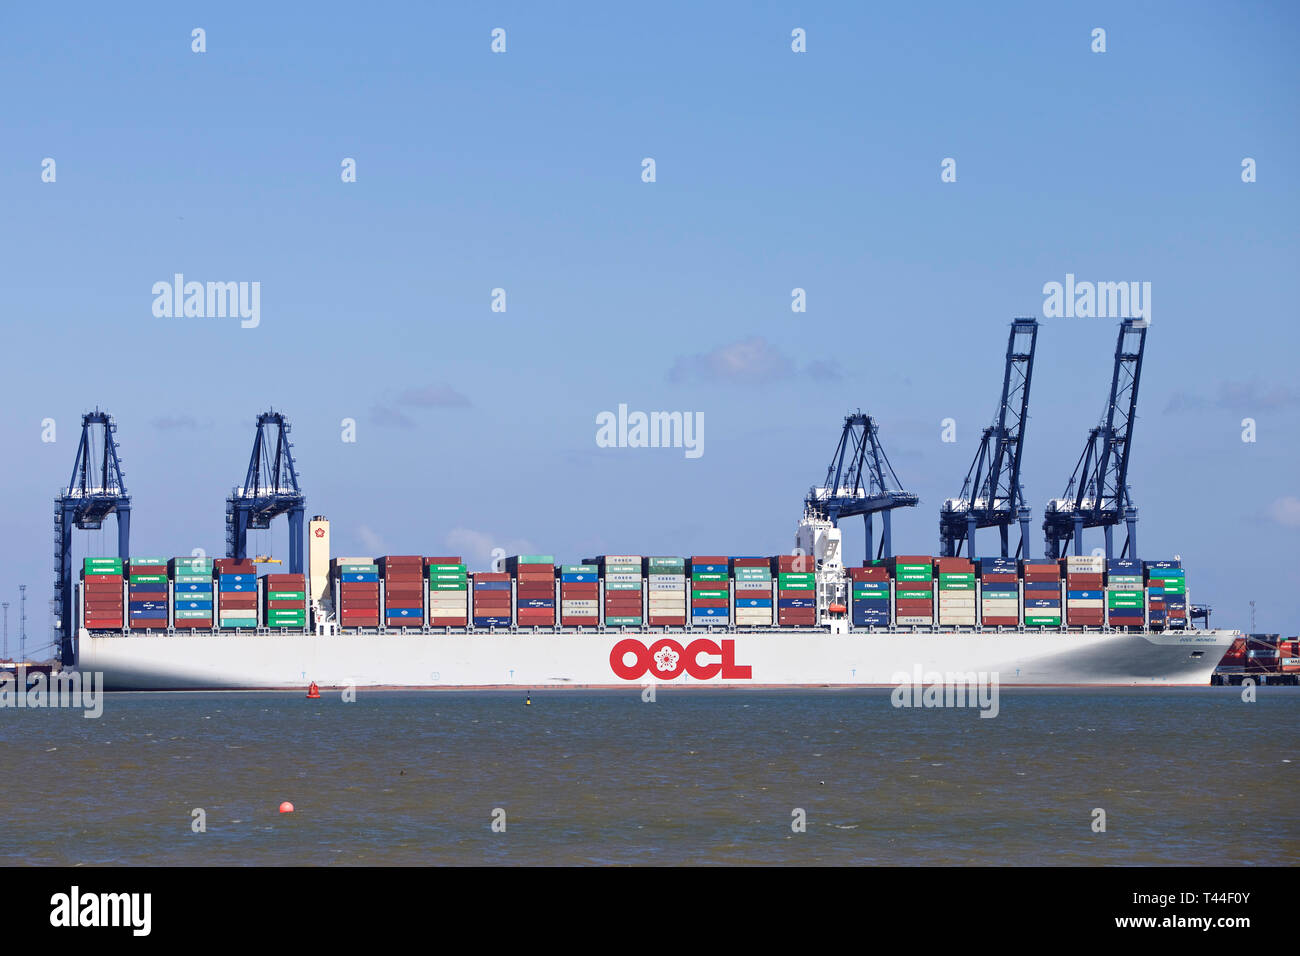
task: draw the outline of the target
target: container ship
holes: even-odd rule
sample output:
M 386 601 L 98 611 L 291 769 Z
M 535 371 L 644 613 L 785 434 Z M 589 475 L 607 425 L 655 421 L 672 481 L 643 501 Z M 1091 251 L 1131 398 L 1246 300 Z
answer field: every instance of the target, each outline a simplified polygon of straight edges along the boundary
M 600 688 L 666 684 L 697 687 L 865 687 L 995 676 L 1002 686 L 1204 686 L 1239 632 L 1191 627 L 1183 572 L 1180 561 L 1142 561 L 1075 555 L 1063 559 L 959 558 L 905 555 L 843 567 L 840 529 L 810 510 L 799 524 L 794 553 L 771 556 L 605 554 L 567 565 L 548 555 L 516 555 L 494 570 L 470 572 L 460 556 L 333 557 L 328 519 L 320 515 L 309 521 L 307 573 L 261 573 L 249 559 L 176 557 L 86 558 L 77 585 L 75 667 L 100 674 L 109 690 L 269 689 L 324 687 L 489 688 Z

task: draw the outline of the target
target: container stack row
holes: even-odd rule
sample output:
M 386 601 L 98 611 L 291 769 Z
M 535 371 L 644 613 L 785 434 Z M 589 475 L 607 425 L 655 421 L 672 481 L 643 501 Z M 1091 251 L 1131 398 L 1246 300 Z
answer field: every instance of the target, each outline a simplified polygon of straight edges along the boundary
M 1028 626 L 1039 626 L 1058 627 L 1062 624 L 1061 591 L 1061 569 L 1058 561 L 1024 561 L 1023 567 L 1024 609 L 1024 623 Z
M 124 616 L 124 563 L 121 558 L 84 558 L 81 576 L 84 626 L 89 630 L 122 630 L 128 621 Z
M 888 559 L 886 563 L 895 582 L 895 608 L 897 624 L 904 625 L 931 626 L 934 622 L 933 559 L 929 556 L 900 556 Z
M 1066 558 L 1066 624 L 1071 627 L 1101 627 L 1105 622 L 1105 602 L 1104 585 L 1106 569 L 1106 558 L 1094 555 L 1073 555 Z
M 511 575 L 504 572 L 477 572 L 470 575 L 472 586 L 472 614 L 475 627 L 503 627 L 511 625 Z
M 560 569 L 560 621 L 563 626 L 597 626 L 600 622 L 600 567 L 595 563 L 584 563 L 577 565 L 563 565 Z
M 338 601 L 338 619 L 341 627 L 378 627 L 380 622 L 380 598 L 379 567 L 372 559 L 356 557 L 332 559 L 331 569 L 337 585 Z
M 306 579 L 303 573 L 276 573 L 266 575 L 263 580 L 265 596 L 264 625 L 271 628 L 304 629 L 307 625 Z
M 954 557 L 936 558 L 934 566 L 938 585 L 938 596 L 939 626 L 972 627 L 976 625 L 976 579 L 974 562 L 968 559 Z
M 777 557 L 777 622 L 779 627 L 803 627 L 815 625 L 817 618 L 816 585 L 815 575 L 812 571 L 812 559 L 802 555 L 783 555 Z
M 1148 581 L 1149 594 L 1153 603 L 1158 593 L 1163 607 L 1165 626 L 1172 629 L 1185 628 L 1188 622 L 1188 611 L 1186 597 L 1185 573 L 1178 561 L 1165 561 L 1147 562 L 1145 568 Z
M 1013 558 L 992 557 L 979 559 L 981 622 L 985 627 L 1006 626 L 1018 626 L 1021 622 L 1019 586 L 1019 571 L 1017 559 Z
M 134 629 L 166 629 L 168 625 L 168 572 L 166 559 L 150 557 L 131 557 L 128 562 L 128 596 L 129 626 Z
M 1133 559 L 1112 559 L 1107 562 L 1106 603 L 1108 622 L 1112 627 L 1123 627 L 1142 628 L 1145 624 L 1146 605 L 1142 563 Z
M 883 564 L 848 569 L 850 579 L 852 626 L 857 627 L 887 627 L 890 622 L 890 582 L 888 569 Z
M 759 626 L 770 627 L 773 623 L 773 606 L 772 577 L 769 557 L 734 557 L 731 561 L 735 608 L 735 621 L 738 626 Z
M 460 556 L 435 556 L 423 558 L 427 576 L 428 604 L 428 624 L 437 627 L 465 627 L 469 619 L 469 597 L 467 567 Z
M 183 629 L 209 629 L 213 626 L 216 607 L 213 576 L 214 564 L 210 557 L 174 557 L 169 563 L 173 595 L 173 618 L 175 627 Z
M 606 626 L 642 626 L 644 618 L 644 607 L 642 585 L 642 555 L 604 555 L 595 559 L 601 572 L 604 589 L 603 619 Z
M 725 625 L 730 623 L 730 582 L 728 557 L 722 556 L 693 556 L 690 561 L 691 581 L 691 620 L 693 625 Z
M 516 601 L 516 622 L 524 627 L 551 627 L 555 625 L 556 599 L 556 570 L 554 557 L 550 555 L 519 555 L 507 558 L 507 571 L 514 580 Z
M 378 562 L 378 569 L 383 585 L 383 622 L 388 627 L 421 627 L 425 621 L 424 603 L 426 587 L 424 577 L 424 559 L 420 556 L 390 556 L 382 556 Z
M 651 626 L 684 626 L 687 621 L 687 590 L 685 570 L 686 562 L 683 557 L 663 556 L 652 556 L 645 560 L 647 623 Z

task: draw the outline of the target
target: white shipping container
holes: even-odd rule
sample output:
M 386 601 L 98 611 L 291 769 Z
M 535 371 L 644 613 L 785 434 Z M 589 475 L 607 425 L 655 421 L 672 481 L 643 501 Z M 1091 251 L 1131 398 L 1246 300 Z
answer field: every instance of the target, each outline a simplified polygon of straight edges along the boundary
M 662 576 L 651 576 L 648 580 L 648 589 L 654 591 L 684 591 L 686 586 L 684 577 L 665 578 Z
M 641 555 L 607 555 L 604 562 L 606 565 L 615 564 L 641 564 L 643 559 Z
M 574 612 L 588 610 L 593 612 L 597 610 L 599 606 L 599 601 L 592 599 L 578 599 L 574 600 L 566 599 L 561 601 L 561 606 L 563 610 Z
M 641 582 L 641 577 L 639 573 L 627 572 L 619 572 L 615 573 L 607 573 L 604 577 L 605 581 L 616 583 L 626 583 Z
M 771 592 L 771 582 L 748 582 L 738 581 L 734 583 L 736 592 L 745 591 Z
M 930 616 L 901 616 L 897 618 L 897 623 L 901 625 L 931 625 L 934 619 Z
M 1072 599 L 1067 601 L 1067 609 L 1100 609 L 1104 607 L 1105 602 L 1101 599 Z

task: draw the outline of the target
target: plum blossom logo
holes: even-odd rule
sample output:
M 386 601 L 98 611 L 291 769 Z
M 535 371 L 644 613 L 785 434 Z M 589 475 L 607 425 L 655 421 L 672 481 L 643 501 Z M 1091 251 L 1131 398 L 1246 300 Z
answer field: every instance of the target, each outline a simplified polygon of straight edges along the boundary
M 668 647 L 664 647 L 655 653 L 654 658 L 657 670 L 664 672 L 671 672 L 676 668 L 679 658 L 679 653 Z

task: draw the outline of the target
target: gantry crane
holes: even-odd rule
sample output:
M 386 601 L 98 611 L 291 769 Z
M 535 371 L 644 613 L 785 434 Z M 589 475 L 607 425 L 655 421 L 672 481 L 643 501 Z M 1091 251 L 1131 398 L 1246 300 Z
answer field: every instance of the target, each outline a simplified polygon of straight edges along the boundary
M 975 531 L 979 528 L 997 527 L 1000 531 L 1001 557 L 1009 557 L 1008 529 L 1013 522 L 1020 522 L 1021 533 L 1015 556 L 1029 557 L 1029 533 L 1030 511 L 1025 502 L 1020 476 L 1024 432 L 1026 424 L 1038 324 L 1034 318 L 1017 318 L 1012 323 L 1007 348 L 1001 399 L 993 424 L 985 428 L 978 451 L 964 481 L 959 497 L 946 500 L 940 512 L 940 555 L 947 557 L 959 556 L 965 541 L 970 559 L 975 559 Z
M 283 414 L 271 411 L 257 415 L 254 444 L 244 484 L 233 489 L 226 504 L 227 556 L 240 559 L 247 558 L 247 532 L 269 529 L 271 520 L 282 514 L 288 514 L 289 534 L 289 572 L 296 574 L 303 572 L 303 528 L 305 497 L 301 492 L 288 438 L 291 427 Z M 270 428 L 275 430 L 274 439 L 267 434 Z
M 873 550 L 873 513 L 882 512 L 883 528 L 879 556 L 892 557 L 891 513 L 894 508 L 916 506 L 920 500 L 916 495 L 903 490 L 879 441 L 877 422 L 860 412 L 845 417 L 842 433 L 823 486 L 811 488 L 805 500 L 805 511 L 827 519 L 835 526 L 842 517 L 863 516 L 866 536 L 866 555 L 870 560 Z
M 110 513 L 115 516 L 118 535 L 118 555 L 125 562 L 129 556 L 131 500 L 126 488 L 115 436 L 117 427 L 110 414 L 97 410 L 83 415 L 81 434 L 70 482 L 55 500 L 54 525 L 54 546 L 55 594 L 61 639 L 60 660 L 68 667 L 76 661 L 76 625 L 73 599 L 72 530 L 99 530 Z
M 1063 497 L 1050 500 L 1045 511 L 1043 526 L 1048 558 L 1061 558 L 1072 541 L 1075 555 L 1082 554 L 1082 533 L 1085 528 L 1103 527 L 1105 535 L 1105 552 L 1108 559 L 1114 558 L 1113 529 L 1123 520 L 1127 526 L 1127 539 L 1119 557 L 1137 558 L 1137 508 L 1133 506 L 1127 480 L 1140 379 L 1148 321 L 1125 318 L 1120 324 L 1108 403 L 1101 424 L 1092 429 Z

